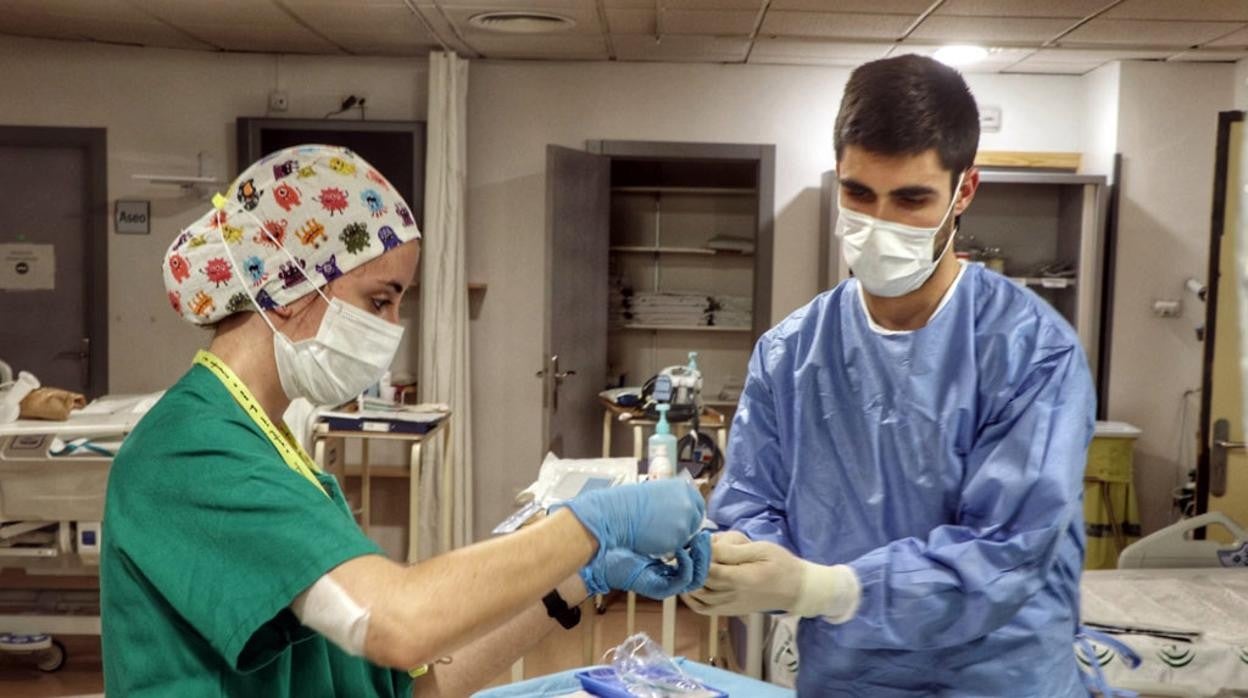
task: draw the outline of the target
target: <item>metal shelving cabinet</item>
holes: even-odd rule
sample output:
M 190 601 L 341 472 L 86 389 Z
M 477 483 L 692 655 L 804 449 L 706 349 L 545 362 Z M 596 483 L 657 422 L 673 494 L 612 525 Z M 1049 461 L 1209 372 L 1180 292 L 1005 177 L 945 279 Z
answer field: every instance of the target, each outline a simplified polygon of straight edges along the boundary
M 755 339 L 770 326 L 774 152 L 773 146 L 712 144 L 615 142 L 590 143 L 589 151 L 611 156 L 610 277 L 637 292 L 683 293 L 750 298 L 751 323 L 715 326 L 677 325 L 635 322 L 613 323 L 608 340 L 608 361 L 612 375 L 637 386 L 666 366 L 685 363 L 687 352 L 697 350 L 704 377 L 704 400 L 720 410 L 735 408 L 735 401 L 718 399 L 724 385 L 743 382 Z M 755 249 L 745 252 L 716 251 L 707 246 L 712 238 L 725 235 L 752 240 Z

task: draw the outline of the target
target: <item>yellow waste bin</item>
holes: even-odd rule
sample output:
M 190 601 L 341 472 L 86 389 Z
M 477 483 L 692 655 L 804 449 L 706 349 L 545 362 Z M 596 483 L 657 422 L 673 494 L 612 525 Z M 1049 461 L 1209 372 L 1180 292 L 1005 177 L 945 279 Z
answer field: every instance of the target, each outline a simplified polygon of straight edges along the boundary
M 1133 484 L 1133 455 L 1135 442 L 1142 432 L 1134 426 L 1120 422 L 1097 422 L 1095 434 L 1089 450 L 1085 472 L 1084 514 L 1087 540 L 1085 569 L 1116 569 L 1118 556 L 1122 549 L 1140 537 L 1138 504 Z

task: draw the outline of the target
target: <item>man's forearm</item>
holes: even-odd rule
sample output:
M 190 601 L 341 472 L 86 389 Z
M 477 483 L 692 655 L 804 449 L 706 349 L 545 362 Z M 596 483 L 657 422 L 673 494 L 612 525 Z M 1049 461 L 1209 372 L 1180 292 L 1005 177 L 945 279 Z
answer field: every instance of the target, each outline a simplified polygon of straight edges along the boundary
M 564 632 L 561 626 L 547 614 L 545 607 L 539 602 L 529 607 L 503 625 L 452 654 L 449 662 L 432 665 L 429 673 L 415 680 L 413 698 L 445 698 L 471 695 L 499 675 L 539 643 L 552 631 Z M 587 593 L 583 583 L 578 576 L 572 576 L 558 587 L 560 594 L 570 606 L 577 606 L 586 599 Z

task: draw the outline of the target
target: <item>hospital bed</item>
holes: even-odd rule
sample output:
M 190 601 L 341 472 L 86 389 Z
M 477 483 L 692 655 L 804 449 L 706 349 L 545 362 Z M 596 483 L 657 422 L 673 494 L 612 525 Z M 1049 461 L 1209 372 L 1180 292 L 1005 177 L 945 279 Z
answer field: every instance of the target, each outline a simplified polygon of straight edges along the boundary
M 101 527 L 109 468 L 116 449 L 160 395 L 103 397 L 71 415 L 66 422 L 23 420 L 0 425 L 0 569 L 21 568 L 29 575 L 96 576 L 103 533 Z M 21 591 L 5 590 L 0 591 L 0 650 L 27 652 L 21 645 L 28 637 L 61 634 L 100 635 L 99 592 L 76 590 Z M 39 664 L 46 670 L 56 670 L 64 660 L 64 648 L 49 638 L 42 638 L 33 649 L 44 649 L 60 655 Z
M 1221 514 L 1213 513 L 1179 522 L 1130 545 L 1119 557 L 1119 569 L 1084 571 L 1081 586 L 1081 621 L 1089 628 L 1107 630 L 1142 659 L 1133 670 L 1114 647 L 1093 641 L 1086 650 L 1075 646 L 1082 668 L 1088 671 L 1096 661 L 1113 687 L 1138 692 L 1142 698 L 1208 698 L 1224 696 L 1248 696 L 1248 532 Z M 767 664 L 769 678 L 782 685 L 792 686 L 800 663 L 796 642 L 796 619 L 770 619 L 775 626 L 768 643 Z M 1220 524 L 1231 532 L 1232 543 L 1193 539 L 1191 531 Z
M 1219 512 L 1180 521 L 1133 544 L 1121 553 L 1117 570 L 1087 571 L 1083 576 L 1081 617 L 1085 625 L 1115 627 L 1115 636 L 1139 655 L 1142 663 L 1134 670 L 1128 668 L 1115 653 L 1100 645 L 1094 651 L 1112 685 L 1150 696 L 1207 696 L 1248 695 L 1248 532 Z M 1212 534 L 1216 525 L 1229 530 L 1231 542 L 1218 542 Z M 1207 527 L 1212 535 L 1207 539 L 1195 539 L 1191 532 Z

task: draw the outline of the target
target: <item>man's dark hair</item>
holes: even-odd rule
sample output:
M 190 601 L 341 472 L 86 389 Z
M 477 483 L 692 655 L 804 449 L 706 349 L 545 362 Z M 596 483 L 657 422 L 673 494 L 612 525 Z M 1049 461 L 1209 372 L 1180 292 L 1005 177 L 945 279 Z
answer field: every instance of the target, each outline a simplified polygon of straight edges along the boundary
M 942 165 L 953 173 L 953 177 L 972 166 L 977 151 L 980 131 L 978 111 L 974 98 L 959 72 L 931 58 L 909 54 L 867 63 L 853 70 L 846 87 L 835 124 L 834 145 L 838 159 L 842 157 L 845 146 L 854 145 L 875 153 L 890 155 L 916 155 L 934 148 Z

